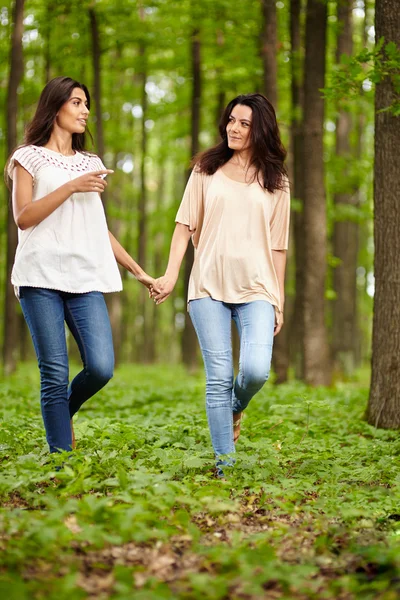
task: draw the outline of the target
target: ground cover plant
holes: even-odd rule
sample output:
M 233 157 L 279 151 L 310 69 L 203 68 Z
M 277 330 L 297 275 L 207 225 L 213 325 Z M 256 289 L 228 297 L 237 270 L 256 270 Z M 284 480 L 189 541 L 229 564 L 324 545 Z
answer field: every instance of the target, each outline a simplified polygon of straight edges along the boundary
M 278 387 L 268 383 L 247 412 L 237 450 L 237 464 L 224 481 L 215 479 L 205 412 L 203 375 L 189 376 L 178 367 L 120 367 L 111 383 L 81 410 L 75 426 L 78 448 L 71 456 L 56 456 L 56 463 L 49 461 L 39 409 L 37 367 L 24 365 L 16 375 L 1 381 L 0 478 L 0 597 L 7 600 L 105 598 L 150 600 L 184 598 L 257 600 L 282 598 L 343 599 L 396 599 L 400 593 L 399 435 L 397 431 L 375 430 L 362 419 L 367 399 L 367 386 L 354 382 L 312 390 L 297 382 Z

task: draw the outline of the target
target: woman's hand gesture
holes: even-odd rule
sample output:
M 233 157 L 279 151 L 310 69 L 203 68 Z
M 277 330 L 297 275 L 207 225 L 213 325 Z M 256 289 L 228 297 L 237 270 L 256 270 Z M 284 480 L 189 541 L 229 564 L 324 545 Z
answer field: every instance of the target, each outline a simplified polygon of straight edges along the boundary
M 112 172 L 114 171 L 107 169 L 86 173 L 83 175 L 72 180 L 71 180 L 70 184 L 74 193 L 78 193 L 93 192 L 102 193 L 106 189 L 107 183 L 104 178 L 105 175 L 114 173 Z

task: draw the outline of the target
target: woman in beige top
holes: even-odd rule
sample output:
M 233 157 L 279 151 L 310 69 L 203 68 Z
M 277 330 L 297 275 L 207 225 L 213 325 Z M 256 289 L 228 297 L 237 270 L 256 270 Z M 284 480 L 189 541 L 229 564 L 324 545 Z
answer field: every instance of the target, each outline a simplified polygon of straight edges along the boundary
M 283 326 L 284 278 L 288 243 L 290 200 L 289 188 L 284 162 L 286 152 L 281 142 L 274 107 L 261 93 L 237 96 L 226 107 L 220 122 L 221 143 L 197 157 L 177 215 L 166 274 L 157 280 L 159 291 L 151 294 L 157 303 L 165 301 L 175 287 L 181 263 L 191 236 L 195 249 L 195 257 L 189 284 L 188 309 L 199 340 L 206 370 L 206 407 L 212 442 L 217 460 L 217 474 L 223 476 L 222 466 L 233 464 L 234 444 L 239 437 L 241 416 L 251 399 L 262 387 L 269 375 L 272 352 L 273 338 Z M 231 340 L 231 318 L 236 323 L 240 338 L 239 372 L 234 382 Z

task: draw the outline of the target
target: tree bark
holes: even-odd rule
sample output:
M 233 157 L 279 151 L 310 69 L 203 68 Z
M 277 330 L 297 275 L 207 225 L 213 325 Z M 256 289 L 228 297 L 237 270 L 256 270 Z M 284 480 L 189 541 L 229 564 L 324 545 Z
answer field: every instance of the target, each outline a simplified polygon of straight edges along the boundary
M 304 237 L 303 233 L 304 187 L 303 176 L 304 172 L 303 159 L 303 98 L 301 45 L 301 24 L 300 20 L 301 6 L 301 0 L 291 0 L 290 9 L 291 62 L 291 92 L 292 108 L 291 131 L 291 145 L 293 156 L 293 171 L 292 196 L 298 205 L 296 209 L 292 211 L 292 226 L 294 245 L 295 269 L 295 294 L 294 305 L 290 323 L 290 345 L 291 359 L 295 367 L 295 374 L 298 379 L 304 379 L 303 333 L 304 329 Z
M 304 227 L 305 245 L 304 262 L 305 266 L 304 277 L 304 366 L 306 383 L 313 385 L 329 385 L 331 381 L 331 364 L 325 315 L 325 290 L 327 247 L 327 226 L 326 203 L 324 184 L 323 142 L 324 102 L 319 89 L 324 88 L 327 9 L 326 3 L 319 0 L 308 0 L 306 22 L 306 49 L 305 60 L 303 148 L 304 156 Z
M 200 113 L 201 93 L 201 53 L 200 30 L 194 29 L 192 33 L 191 41 L 193 85 L 192 90 L 191 123 L 191 157 L 195 156 L 199 150 Z M 185 324 L 182 336 L 182 359 L 184 364 L 191 370 L 197 368 L 197 339 L 189 314 L 185 310 Z M 189 280 L 194 258 L 194 251 L 193 244 L 189 242 L 188 249 L 185 256 L 184 271 L 184 288 L 185 298 L 187 298 Z
M 400 155 L 398 149 L 400 134 L 400 118 L 393 115 L 390 111 L 379 112 L 392 104 L 396 97 L 392 81 L 386 76 L 376 85 L 375 102 L 375 154 L 374 177 L 374 225 L 375 257 L 374 261 L 375 287 L 372 350 L 372 376 L 369 402 L 367 410 L 367 419 L 370 424 L 384 428 L 400 428 L 400 239 L 400 215 L 398 197 L 398 175 L 400 171 Z M 400 17 L 397 0 L 376 0 L 375 13 L 375 28 L 377 41 L 384 36 L 385 43 L 394 42 L 398 48 L 400 44 Z
M 146 47 L 142 43 L 139 48 L 140 66 L 141 104 L 142 109 L 141 132 L 141 151 L 140 174 L 140 192 L 138 210 L 138 262 L 143 269 L 147 270 L 148 254 L 147 247 L 148 243 L 147 234 L 148 225 L 147 210 L 147 204 L 146 165 L 148 146 L 148 133 L 146 128 L 146 124 L 148 109 L 148 96 L 146 91 L 147 77 L 147 64 Z M 153 312 L 148 297 L 147 289 L 141 286 L 140 293 L 140 304 L 142 311 L 143 319 L 143 339 L 141 357 L 142 361 L 147 362 L 151 362 L 151 344 L 150 337 L 153 331 L 151 323 Z M 142 17 L 142 21 L 144 18 L 144 12 L 141 11 Z
M 277 25 L 276 4 L 276 0 L 261 0 L 262 8 L 262 31 L 261 36 L 262 46 L 261 51 L 263 66 L 263 93 L 275 107 L 277 101 L 277 88 L 276 84 L 277 78 Z
M 333 286 L 337 296 L 333 302 L 333 352 L 336 370 L 349 374 L 355 370 L 355 342 L 358 336 L 357 329 L 357 295 L 356 274 L 358 250 L 359 228 L 358 223 L 350 221 L 336 221 L 334 225 L 333 240 L 333 255 L 341 261 L 333 273 Z M 336 123 L 336 156 L 343 160 L 343 179 L 346 180 L 346 165 L 355 158 L 350 146 L 350 138 L 352 127 L 352 115 L 348 112 L 340 109 Z M 338 21 L 340 29 L 337 41 L 337 63 L 342 54 L 351 55 L 353 50 L 352 33 L 352 3 L 338 3 Z M 353 190 L 335 194 L 334 199 L 335 207 L 338 208 L 342 205 L 350 205 L 357 206 L 359 201 L 357 190 Z
M 13 219 L 11 207 L 11 194 L 9 200 L 9 208 L 7 216 L 7 244 L 6 275 L 4 317 L 3 364 L 4 373 L 9 374 L 15 370 L 17 359 L 18 337 L 18 318 L 16 310 L 16 301 L 13 288 L 11 284 L 11 273 L 17 245 L 17 229 Z M 23 49 L 22 45 L 23 27 L 24 0 L 15 0 L 13 11 L 13 27 L 11 39 L 10 66 L 7 94 L 7 116 L 6 120 L 7 134 L 7 155 L 11 155 L 17 144 L 17 136 L 18 88 L 23 76 Z
M 101 53 L 99 29 L 96 11 L 90 7 L 89 11 L 92 45 L 92 57 L 93 79 L 93 95 L 96 117 L 96 140 L 97 152 L 102 158 L 104 154 L 104 139 L 102 113 L 101 102 L 102 98 L 101 87 Z M 105 204 L 105 196 L 103 193 L 102 196 L 103 204 Z
M 93 92 L 93 97 L 96 116 L 96 146 L 97 152 L 102 160 L 104 157 L 105 150 L 103 120 L 102 115 L 101 55 L 102 55 L 98 17 L 94 8 L 89 8 L 89 13 L 92 47 Z M 121 294 L 117 293 L 113 294 L 107 294 L 106 299 L 113 336 L 115 363 L 117 366 L 120 362 L 122 343 L 122 303 Z M 111 227 L 110 228 L 118 239 L 120 228 L 120 224 L 113 219 L 109 219 Z M 100 196 L 107 216 L 108 195 L 107 190 Z
M 277 29 L 276 6 L 275 0 L 262 0 L 262 12 L 263 16 L 262 25 L 262 48 L 263 70 L 263 91 L 277 110 Z M 276 383 L 280 384 L 286 382 L 288 378 L 289 358 L 288 329 L 284 327 L 282 331 L 274 340 L 274 347 L 272 363 L 276 376 Z
M 43 25 L 43 35 L 45 44 L 44 55 L 44 61 L 45 69 L 44 67 L 45 80 L 46 84 L 50 81 L 51 77 L 51 36 L 53 29 L 52 14 L 55 8 L 51 0 L 48 0 L 46 6 L 46 21 Z
M 222 68 L 218 66 L 217 71 L 217 94 L 216 117 L 216 134 L 215 143 L 219 143 L 220 139 L 219 129 L 219 125 L 221 118 L 225 105 L 225 88 L 223 80 L 223 75 Z M 218 29 L 217 34 L 217 42 L 218 52 L 221 53 L 225 42 L 224 35 L 222 29 Z

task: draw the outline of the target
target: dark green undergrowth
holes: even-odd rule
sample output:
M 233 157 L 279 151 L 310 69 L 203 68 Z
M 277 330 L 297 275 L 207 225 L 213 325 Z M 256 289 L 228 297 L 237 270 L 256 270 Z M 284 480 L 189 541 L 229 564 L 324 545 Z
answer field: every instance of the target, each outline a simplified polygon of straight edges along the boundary
M 183 598 L 256 600 L 274 598 L 349 599 L 353 598 L 395 600 L 400 594 L 400 484 L 399 465 L 400 441 L 398 431 L 376 430 L 362 419 L 368 395 L 366 386 L 356 382 L 337 385 L 335 389 L 309 389 L 297 382 L 278 387 L 268 383 L 246 412 L 234 467 L 223 482 L 215 478 L 204 404 L 204 383 L 202 374 L 191 378 L 179 367 L 120 367 L 111 383 L 83 407 L 75 422 L 78 450 L 49 461 L 39 406 L 39 386 L 36 366 L 22 367 L 16 375 L 0 382 L 1 427 L 0 432 L 0 597 L 6 600 L 103 598 L 151 600 Z

